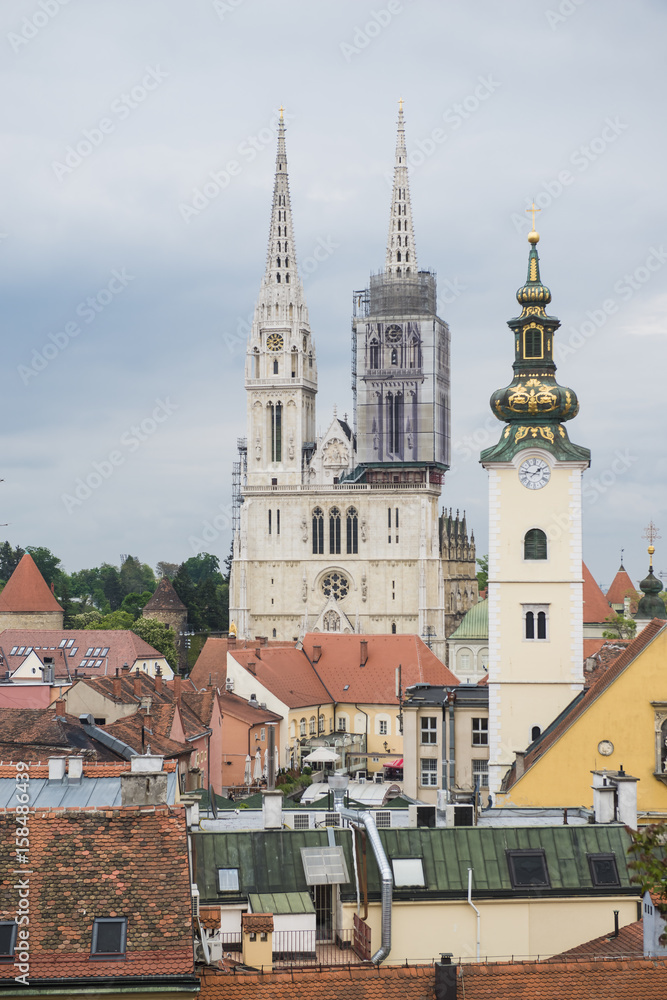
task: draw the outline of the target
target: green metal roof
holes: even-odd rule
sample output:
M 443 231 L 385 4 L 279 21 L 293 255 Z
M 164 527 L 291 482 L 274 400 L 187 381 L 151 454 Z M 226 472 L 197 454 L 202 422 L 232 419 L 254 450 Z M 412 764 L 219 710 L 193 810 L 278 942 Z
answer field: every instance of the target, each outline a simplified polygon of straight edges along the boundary
M 469 639 L 484 639 L 488 640 L 489 631 L 488 622 L 488 599 L 484 599 L 471 607 L 464 617 L 457 629 L 448 637 L 449 642 L 453 640 L 462 641 Z
M 302 892 L 270 893 L 249 894 L 250 907 L 254 913 L 270 913 L 274 915 L 315 913 L 314 903 L 307 891 Z
M 478 897 L 495 898 L 523 896 L 618 895 L 639 895 L 639 889 L 631 883 L 625 855 L 631 838 L 623 826 L 618 825 L 560 826 L 551 827 L 493 828 L 486 827 L 430 828 L 379 830 L 388 858 L 422 858 L 425 881 L 424 888 L 394 889 L 394 898 L 463 898 L 467 895 L 468 868 L 473 868 L 473 894 Z M 296 831 L 283 830 L 224 833 L 193 833 L 193 865 L 202 902 L 234 902 L 247 899 L 250 893 L 263 894 L 306 892 L 308 888 L 301 858 L 301 847 L 328 846 L 328 830 Z M 544 850 L 550 882 L 548 889 L 513 889 L 510 879 L 506 851 L 515 849 Z M 615 854 L 620 886 L 594 886 L 588 862 L 588 854 Z M 239 891 L 232 893 L 218 893 L 217 886 L 217 868 L 239 868 Z M 335 829 L 335 843 L 343 848 L 348 871 L 354 872 L 351 831 Z M 380 897 L 380 881 L 374 857 L 368 848 L 368 888 L 373 900 Z M 353 899 L 356 891 L 353 882 L 341 885 L 342 899 Z

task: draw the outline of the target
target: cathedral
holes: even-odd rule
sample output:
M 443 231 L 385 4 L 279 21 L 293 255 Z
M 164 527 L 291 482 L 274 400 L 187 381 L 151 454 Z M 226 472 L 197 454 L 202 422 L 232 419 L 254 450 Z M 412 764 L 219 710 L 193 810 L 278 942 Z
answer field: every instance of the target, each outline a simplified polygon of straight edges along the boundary
M 284 121 L 280 120 L 266 269 L 255 309 L 246 358 L 247 438 L 240 440 L 234 479 L 234 530 L 229 613 L 240 638 L 258 635 L 293 641 L 308 631 L 419 634 L 442 660 L 446 657 L 446 639 L 477 599 L 475 544 L 464 517 L 440 510 L 440 497 L 450 453 L 450 335 L 448 325 L 436 315 L 436 274 L 419 269 L 411 210 L 402 104 L 399 113 L 385 270 L 371 277 L 368 288 L 353 295 L 352 341 L 353 419 L 334 416 L 322 437 L 316 434 L 317 355 L 297 264 L 288 179 Z

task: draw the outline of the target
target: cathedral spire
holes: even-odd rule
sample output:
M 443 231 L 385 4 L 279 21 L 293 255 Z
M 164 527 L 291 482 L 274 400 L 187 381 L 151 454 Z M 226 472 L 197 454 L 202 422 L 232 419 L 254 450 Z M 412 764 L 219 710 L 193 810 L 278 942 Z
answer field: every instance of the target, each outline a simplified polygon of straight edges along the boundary
M 288 175 L 285 139 L 285 125 L 282 106 L 279 120 L 273 201 L 267 255 L 265 283 L 276 286 L 298 282 Z
M 385 273 L 398 277 L 417 274 L 418 269 L 410 200 L 407 151 L 406 147 L 403 111 L 403 102 L 401 98 L 399 107 L 393 188 L 386 256 Z

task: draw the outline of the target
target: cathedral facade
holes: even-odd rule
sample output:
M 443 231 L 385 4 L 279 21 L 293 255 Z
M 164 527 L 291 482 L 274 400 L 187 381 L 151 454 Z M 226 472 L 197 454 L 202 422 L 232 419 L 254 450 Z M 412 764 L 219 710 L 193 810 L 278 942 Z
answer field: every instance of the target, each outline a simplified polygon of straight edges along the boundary
M 369 288 L 353 294 L 353 422 L 334 416 L 324 436 L 316 437 L 317 358 L 302 286 L 297 270 L 286 156 L 284 122 L 280 122 L 267 262 L 247 349 L 245 374 L 248 437 L 241 443 L 235 497 L 236 511 L 230 591 L 230 616 L 241 638 L 258 635 L 291 641 L 308 631 L 419 634 L 443 660 L 447 638 L 477 598 L 474 537 L 468 537 L 465 519 L 440 512 L 440 496 L 450 452 L 450 338 L 448 326 L 436 314 L 436 275 L 418 268 L 410 201 L 403 113 L 400 108 L 385 271 L 371 277 Z

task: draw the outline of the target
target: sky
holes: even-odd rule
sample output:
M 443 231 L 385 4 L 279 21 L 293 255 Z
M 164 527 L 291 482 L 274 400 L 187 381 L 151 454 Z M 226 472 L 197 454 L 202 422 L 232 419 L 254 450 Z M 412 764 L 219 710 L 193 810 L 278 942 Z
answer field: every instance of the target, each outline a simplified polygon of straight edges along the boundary
M 481 555 L 487 546 L 487 474 L 478 463 L 480 450 L 498 441 L 502 425 L 489 412 L 489 394 L 511 380 L 512 336 L 505 322 L 519 311 L 514 294 L 525 279 L 530 218 L 524 209 L 536 199 L 542 279 L 553 291 L 549 311 L 562 321 L 555 343 L 559 382 L 576 389 L 582 412 L 567 427 L 572 440 L 593 452 L 584 487 L 584 556 L 598 582 L 608 587 L 622 558 L 635 581 L 647 572 L 645 528 L 652 519 L 665 539 L 656 541 L 656 571 L 667 570 L 667 458 L 663 442 L 667 287 L 667 205 L 664 193 L 667 6 L 657 0 L 283 0 L 4 0 L 0 9 L 2 132 L 0 147 L 0 284 L 3 352 L 0 433 L 0 516 L 11 544 L 48 546 L 69 572 L 134 555 L 146 563 L 179 562 L 204 549 L 224 559 L 231 543 L 231 466 L 245 426 L 244 354 L 246 337 L 264 268 L 272 196 L 277 111 L 284 105 L 296 249 L 319 360 L 318 426 L 325 431 L 334 408 L 351 414 L 350 331 L 352 292 L 384 265 L 398 101 L 403 98 L 418 264 L 438 272 L 439 312 L 452 332 L 452 469 L 447 475 L 441 504 L 465 510 Z

